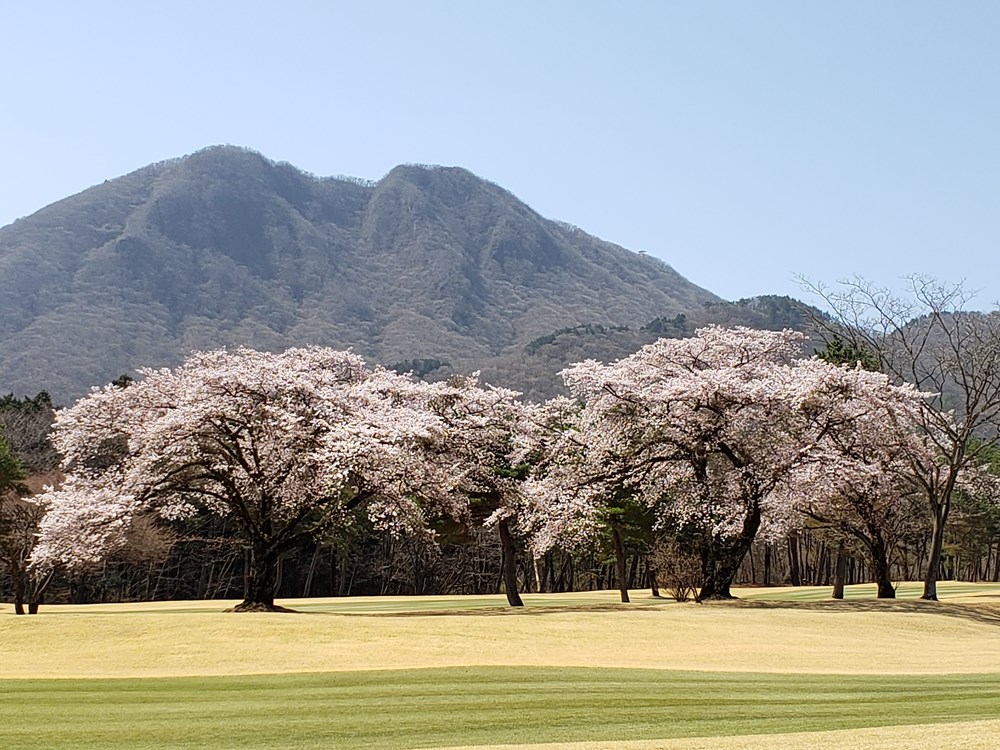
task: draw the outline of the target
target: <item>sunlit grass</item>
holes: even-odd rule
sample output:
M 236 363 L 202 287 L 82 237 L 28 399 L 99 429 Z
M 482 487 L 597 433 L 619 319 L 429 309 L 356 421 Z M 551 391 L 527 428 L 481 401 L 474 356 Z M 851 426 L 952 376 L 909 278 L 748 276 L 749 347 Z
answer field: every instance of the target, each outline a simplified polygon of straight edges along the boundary
M 735 589 L 734 593 L 739 597 L 754 600 L 793 601 L 822 601 L 831 599 L 832 586 L 808 586 L 796 587 L 784 586 Z M 976 599 L 984 600 L 993 599 L 1000 602 L 1000 583 L 977 583 L 953 581 L 943 581 L 938 583 L 938 596 L 941 601 L 954 601 Z M 870 583 L 849 586 L 845 587 L 845 601 L 876 599 L 876 584 Z M 919 582 L 901 582 L 896 585 L 896 598 L 902 600 L 918 600 L 923 592 L 923 584 Z
M 825 730 L 810 732 L 792 731 L 766 734 L 673 738 L 649 740 L 506 744 L 502 746 L 481 745 L 452 747 L 451 750 L 486 750 L 491 747 L 497 750 L 819 750 L 927 750 L 931 748 L 946 750 L 996 750 L 1000 724 L 998 720 L 977 721 L 862 728 L 843 730 Z
M 282 599 L 278 603 L 301 612 L 321 612 L 338 614 L 423 613 L 479 611 L 518 612 L 508 607 L 504 594 L 459 596 L 373 596 Z M 43 613 L 82 614 L 137 612 L 159 613 L 164 612 L 179 613 L 221 612 L 238 604 L 239 600 L 168 601 L 46 606 Z M 527 608 L 562 608 L 623 607 L 617 589 L 579 592 L 522 595 Z M 736 598 L 755 601 L 831 601 L 832 588 L 828 586 L 776 587 L 737 587 L 732 590 Z M 938 586 L 940 600 L 947 601 L 984 600 L 995 599 L 1000 604 L 1000 583 L 978 583 L 943 581 Z M 648 589 L 630 590 L 631 607 L 658 607 L 676 603 L 663 591 L 660 598 L 654 598 Z M 845 601 L 876 599 L 876 584 L 860 584 L 845 587 Z M 902 582 L 897 586 L 897 599 L 918 600 L 922 592 L 922 582 Z M 12 605 L 0 605 L 0 612 L 13 613 Z
M 647 592 L 636 592 L 635 605 L 615 604 L 616 592 L 530 596 L 524 610 L 510 610 L 495 597 L 371 598 L 290 601 L 302 614 L 223 614 L 224 602 L 203 602 L 47 607 L 36 617 L 0 616 L 0 636 L 5 658 L 0 659 L 0 677 L 148 677 L 482 666 L 549 666 L 731 671 L 905 674 L 989 672 L 1000 663 L 1000 609 L 967 594 L 938 603 L 911 601 L 781 602 L 782 589 L 764 589 L 765 602 L 748 590 L 744 602 L 702 605 L 652 599 Z
M 524 610 L 508 609 L 504 597 L 376 597 L 283 601 L 300 614 L 224 614 L 231 602 L 173 602 L 45 607 L 39 617 L 0 616 L 0 713 L 6 746 L 22 748 L 403 748 L 456 746 L 581 750 L 767 749 L 914 750 L 928 746 L 988 750 L 1000 723 L 1000 585 L 944 582 L 939 603 L 918 601 L 920 584 L 903 584 L 898 601 L 876 601 L 872 586 L 848 587 L 846 602 L 829 601 L 829 587 L 737 589 L 742 601 L 701 605 L 654 598 L 646 591 L 633 591 L 633 605 L 622 605 L 614 591 L 527 596 Z
M 854 676 L 831 681 L 827 676 L 667 672 L 641 669 L 471 668 L 269 676 L 109 681 L 26 681 L 1 683 L 0 717 L 7 746 L 21 748 L 378 748 L 412 748 L 469 745 L 527 744 L 558 741 L 603 742 L 680 737 L 703 737 L 814 731 L 1000 718 L 1000 683 L 990 675 L 940 676 L 933 680 L 914 677 Z

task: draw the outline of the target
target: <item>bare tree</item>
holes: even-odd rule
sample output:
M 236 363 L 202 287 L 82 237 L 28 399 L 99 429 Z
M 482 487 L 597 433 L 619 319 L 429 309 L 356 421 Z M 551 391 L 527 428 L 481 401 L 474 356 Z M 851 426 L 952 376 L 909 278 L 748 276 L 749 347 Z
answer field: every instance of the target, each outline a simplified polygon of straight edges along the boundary
M 0 432 L 6 436 L 12 451 L 24 473 L 29 476 L 48 473 L 59 466 L 59 456 L 50 439 L 49 435 L 55 415 L 55 411 L 47 392 L 39 392 L 34 398 L 16 398 L 11 394 L 0 398 Z
M 8 493 L 0 495 L 0 563 L 9 575 L 13 591 L 15 614 L 37 614 L 47 588 L 53 579 L 53 571 L 36 572 L 29 569 L 30 556 L 34 546 L 39 522 L 44 515 L 46 509 L 29 499 Z
M 829 340 L 841 339 L 857 351 L 869 352 L 875 357 L 881 370 L 899 383 L 909 382 L 920 390 L 935 394 L 925 402 L 922 428 L 937 449 L 936 461 L 928 462 L 915 456 L 911 462 L 912 479 L 919 485 L 931 520 L 931 543 L 922 598 L 935 601 L 944 537 L 955 491 L 964 469 L 985 460 L 989 449 L 997 443 L 1000 412 L 1000 312 L 974 312 L 967 308 L 974 295 L 963 283 L 949 285 L 923 275 L 909 276 L 909 290 L 902 296 L 857 277 L 832 288 L 802 279 L 804 288 L 824 301 L 833 317 L 818 317 L 814 322 Z

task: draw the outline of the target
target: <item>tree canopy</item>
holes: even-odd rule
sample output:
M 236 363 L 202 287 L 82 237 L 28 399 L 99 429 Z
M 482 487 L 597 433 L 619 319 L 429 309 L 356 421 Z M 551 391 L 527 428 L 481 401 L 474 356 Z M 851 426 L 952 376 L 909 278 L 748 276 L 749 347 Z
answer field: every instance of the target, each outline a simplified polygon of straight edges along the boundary
M 549 474 L 535 486 L 538 493 L 556 498 L 557 509 L 543 521 L 545 543 L 586 532 L 617 492 L 626 490 L 657 510 L 661 524 L 688 529 L 699 541 L 703 570 L 702 598 L 729 598 L 730 583 L 759 530 L 774 535 L 788 529 L 799 504 L 833 494 L 834 486 L 816 480 L 839 471 L 866 471 L 863 460 L 851 465 L 831 438 L 852 429 L 864 434 L 863 419 L 893 417 L 902 430 L 911 429 L 922 397 L 913 387 L 890 385 L 886 376 L 861 369 L 844 369 L 817 359 L 796 359 L 803 336 L 791 331 L 774 332 L 707 327 L 690 339 L 661 340 L 610 366 L 589 360 L 563 372 L 570 389 L 583 405 L 579 415 L 567 433 Z
M 811 517 L 866 547 L 883 596 L 892 596 L 890 564 L 894 548 L 912 526 L 913 503 L 925 491 L 917 467 L 946 466 L 941 441 L 954 427 L 948 414 L 935 415 L 936 434 L 927 430 L 930 395 L 865 366 L 856 349 L 830 348 L 826 357 L 802 357 L 802 333 L 708 326 L 687 339 L 661 339 L 614 363 L 583 361 L 562 372 L 572 398 L 557 397 L 543 405 L 522 402 L 515 391 L 481 384 L 475 374 L 430 384 L 365 363 L 357 354 L 316 347 L 273 354 L 244 349 L 194 354 L 178 369 L 144 370 L 135 382 L 108 385 L 59 413 L 53 432 L 67 480 L 36 499 L 45 513 L 33 557 L 35 570 L 86 567 L 127 546 L 135 529 L 203 517 L 227 519 L 245 550 L 246 594 L 240 609 L 273 609 L 277 565 L 289 552 L 353 535 L 362 521 L 369 527 L 435 544 L 437 523 L 447 518 L 468 528 L 496 526 L 502 552 L 502 576 L 511 605 L 518 605 L 517 552 L 524 543 L 537 560 L 554 548 L 572 549 L 610 532 L 623 599 L 627 599 L 622 523 L 627 515 L 647 546 L 665 532 L 679 554 L 700 561 L 700 598 L 729 598 L 735 574 L 756 538 L 778 539 Z M 971 494 L 976 475 L 967 459 L 963 476 Z
M 125 388 L 112 385 L 94 392 L 57 416 L 54 439 L 64 458 L 66 484 L 40 498 L 49 507 L 34 557 L 36 565 L 84 566 L 126 543 L 129 527 L 137 516 L 150 513 L 167 520 L 203 513 L 233 518 L 251 559 L 245 608 L 272 608 L 275 564 L 281 555 L 317 536 L 334 533 L 350 525 L 352 512 L 364 510 L 372 521 L 385 527 L 405 528 L 422 524 L 421 487 L 429 465 L 419 458 L 421 444 L 432 440 L 441 425 L 422 404 L 425 394 L 418 384 L 382 368 L 369 369 L 356 354 L 310 347 L 272 355 L 245 349 L 195 354 L 176 370 L 145 371 L 142 379 Z M 458 505 L 437 509 L 459 515 Z M 437 492 L 439 504 L 451 497 Z

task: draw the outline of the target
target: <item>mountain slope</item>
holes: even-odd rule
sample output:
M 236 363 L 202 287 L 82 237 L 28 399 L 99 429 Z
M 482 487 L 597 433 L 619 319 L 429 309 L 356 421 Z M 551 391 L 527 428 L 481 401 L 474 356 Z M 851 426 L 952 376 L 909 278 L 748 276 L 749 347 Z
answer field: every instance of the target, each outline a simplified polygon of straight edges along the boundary
M 639 326 L 658 316 L 692 315 L 719 298 L 685 280 L 666 264 L 593 237 L 573 227 L 543 218 L 508 192 L 459 168 L 399 166 L 375 184 L 346 178 L 318 178 L 244 149 L 217 146 L 183 158 L 155 164 L 65 199 L 0 230 L 0 390 L 29 394 L 45 388 L 60 402 L 140 366 L 176 365 L 191 349 L 241 345 L 272 349 L 311 343 L 353 348 L 371 360 L 390 364 L 406 359 L 439 358 L 459 370 L 518 353 L 535 338 L 582 323 Z
M 731 302 L 708 302 L 690 313 L 657 317 L 640 326 L 622 325 L 584 324 L 561 328 L 535 339 L 519 350 L 484 360 L 479 366 L 486 382 L 513 383 L 530 399 L 539 400 L 563 391 L 558 373 L 568 364 L 590 358 L 608 362 L 625 357 L 659 338 L 679 338 L 693 335 L 696 329 L 707 325 L 744 326 L 764 330 L 794 329 L 806 334 L 802 353 L 811 354 L 824 346 L 813 321 L 823 317 L 821 311 L 798 300 L 782 296 L 767 295 Z M 430 378 L 445 376 L 448 372 L 447 367 L 431 373 Z

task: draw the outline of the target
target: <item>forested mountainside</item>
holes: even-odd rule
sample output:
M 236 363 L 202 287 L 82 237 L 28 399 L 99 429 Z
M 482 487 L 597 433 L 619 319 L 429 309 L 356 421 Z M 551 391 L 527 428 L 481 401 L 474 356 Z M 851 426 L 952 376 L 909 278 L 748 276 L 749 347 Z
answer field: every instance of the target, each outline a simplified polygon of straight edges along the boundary
M 190 350 L 242 345 L 271 350 L 306 344 L 352 347 L 371 361 L 398 366 L 448 364 L 438 373 L 484 369 L 484 376 L 537 395 L 553 392 L 561 365 L 579 355 L 628 354 L 664 321 L 710 322 L 720 313 L 746 323 L 755 316 L 749 305 L 731 305 L 690 282 L 662 261 L 595 238 L 574 227 L 544 218 L 507 191 L 460 168 L 400 165 L 376 183 L 349 178 L 319 178 L 245 149 L 226 146 L 145 167 L 47 207 L 0 230 L 0 391 L 26 395 L 44 389 L 62 403 L 137 367 L 176 365 Z M 611 347 L 598 336 L 565 347 L 566 331 L 612 331 L 618 341 Z
M 484 361 L 481 366 L 483 380 L 497 383 L 514 383 L 529 399 L 542 400 L 561 391 L 561 380 L 557 373 L 569 364 L 587 359 L 609 362 L 625 357 L 659 338 L 679 338 L 693 335 L 696 329 L 705 325 L 744 326 L 766 330 L 795 329 L 808 334 L 803 346 L 803 354 L 810 354 L 824 347 L 817 334 L 813 322 L 824 313 L 802 302 L 785 296 L 767 295 L 731 302 L 707 302 L 689 314 L 658 316 L 639 326 L 591 323 L 561 328 L 533 340 L 518 351 Z M 427 374 L 429 378 L 442 377 L 449 372 L 448 366 Z

